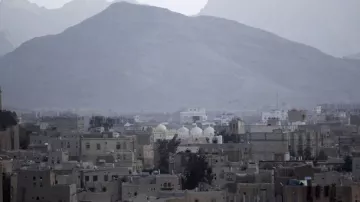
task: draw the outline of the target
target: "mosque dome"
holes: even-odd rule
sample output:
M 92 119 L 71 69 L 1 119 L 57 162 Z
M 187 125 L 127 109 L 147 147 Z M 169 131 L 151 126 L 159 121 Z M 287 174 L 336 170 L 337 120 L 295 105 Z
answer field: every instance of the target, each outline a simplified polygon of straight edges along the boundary
M 203 132 L 203 130 L 197 126 L 195 126 L 195 127 L 191 129 L 190 134 L 193 136 L 202 136 Z
M 183 126 L 177 130 L 178 135 L 181 136 L 189 136 L 189 129 Z
M 215 129 L 212 127 L 211 126 L 207 127 L 204 131 L 204 135 L 207 136 L 214 136 L 215 134 Z
M 155 129 L 156 132 L 166 132 L 167 130 L 166 126 L 163 124 L 159 124 Z

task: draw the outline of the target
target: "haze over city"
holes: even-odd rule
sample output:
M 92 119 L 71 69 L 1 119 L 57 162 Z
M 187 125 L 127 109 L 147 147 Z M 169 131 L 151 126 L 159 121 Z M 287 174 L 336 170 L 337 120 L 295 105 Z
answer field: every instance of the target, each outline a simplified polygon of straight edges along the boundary
M 0 175 L 0 202 L 360 202 L 360 0 L 113 0 L 0 0 Z

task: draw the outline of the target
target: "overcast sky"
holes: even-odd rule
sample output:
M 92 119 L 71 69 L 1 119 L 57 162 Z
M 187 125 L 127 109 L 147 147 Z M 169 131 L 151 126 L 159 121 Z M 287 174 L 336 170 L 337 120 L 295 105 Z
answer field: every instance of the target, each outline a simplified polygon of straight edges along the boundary
M 182 13 L 188 15 L 193 15 L 198 13 L 204 6 L 206 4 L 207 0 L 137 0 L 138 2 L 152 5 L 160 7 L 164 7 L 174 11 Z M 70 1 L 72 0 L 31 0 L 29 1 L 34 2 L 42 6 L 44 6 L 48 8 L 55 8 L 60 7 L 65 3 Z

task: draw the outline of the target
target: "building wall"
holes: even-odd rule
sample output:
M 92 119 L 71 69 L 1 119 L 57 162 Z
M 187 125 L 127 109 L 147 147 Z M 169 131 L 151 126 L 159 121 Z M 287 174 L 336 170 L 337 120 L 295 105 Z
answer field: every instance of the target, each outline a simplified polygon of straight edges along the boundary
M 0 150 L 18 150 L 19 148 L 19 125 L 15 125 L 7 128 L 4 130 L 0 130 Z
M 308 195 L 312 196 L 312 201 L 315 202 L 327 202 L 331 201 L 331 199 L 334 192 L 334 201 L 342 201 L 355 202 L 355 201 L 360 199 L 359 196 L 359 187 L 357 186 L 336 186 L 336 189 L 330 186 L 326 186 L 320 187 L 318 194 L 316 194 L 316 188 L 317 187 L 313 186 L 309 189 L 307 186 L 285 186 L 284 189 L 284 201 L 288 201 L 299 202 L 307 201 Z
M 82 138 L 81 141 L 81 152 L 82 158 L 90 157 L 91 158 L 95 158 L 102 155 L 109 153 L 120 154 L 125 155 L 123 154 L 127 154 L 130 152 L 135 152 L 137 146 L 136 143 L 136 139 L 132 136 L 121 136 L 118 138 Z

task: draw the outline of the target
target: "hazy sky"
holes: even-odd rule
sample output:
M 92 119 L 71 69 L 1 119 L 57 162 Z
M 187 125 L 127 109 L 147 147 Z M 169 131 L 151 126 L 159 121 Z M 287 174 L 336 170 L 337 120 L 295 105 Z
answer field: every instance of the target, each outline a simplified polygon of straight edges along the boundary
M 200 10 L 206 4 L 207 0 L 136 0 L 141 3 L 148 4 L 160 7 L 168 8 L 168 9 L 188 15 L 192 15 L 197 14 Z M 31 0 L 29 1 L 34 2 L 42 6 L 44 6 L 48 8 L 55 8 L 60 7 L 65 3 L 70 1 L 72 0 Z

